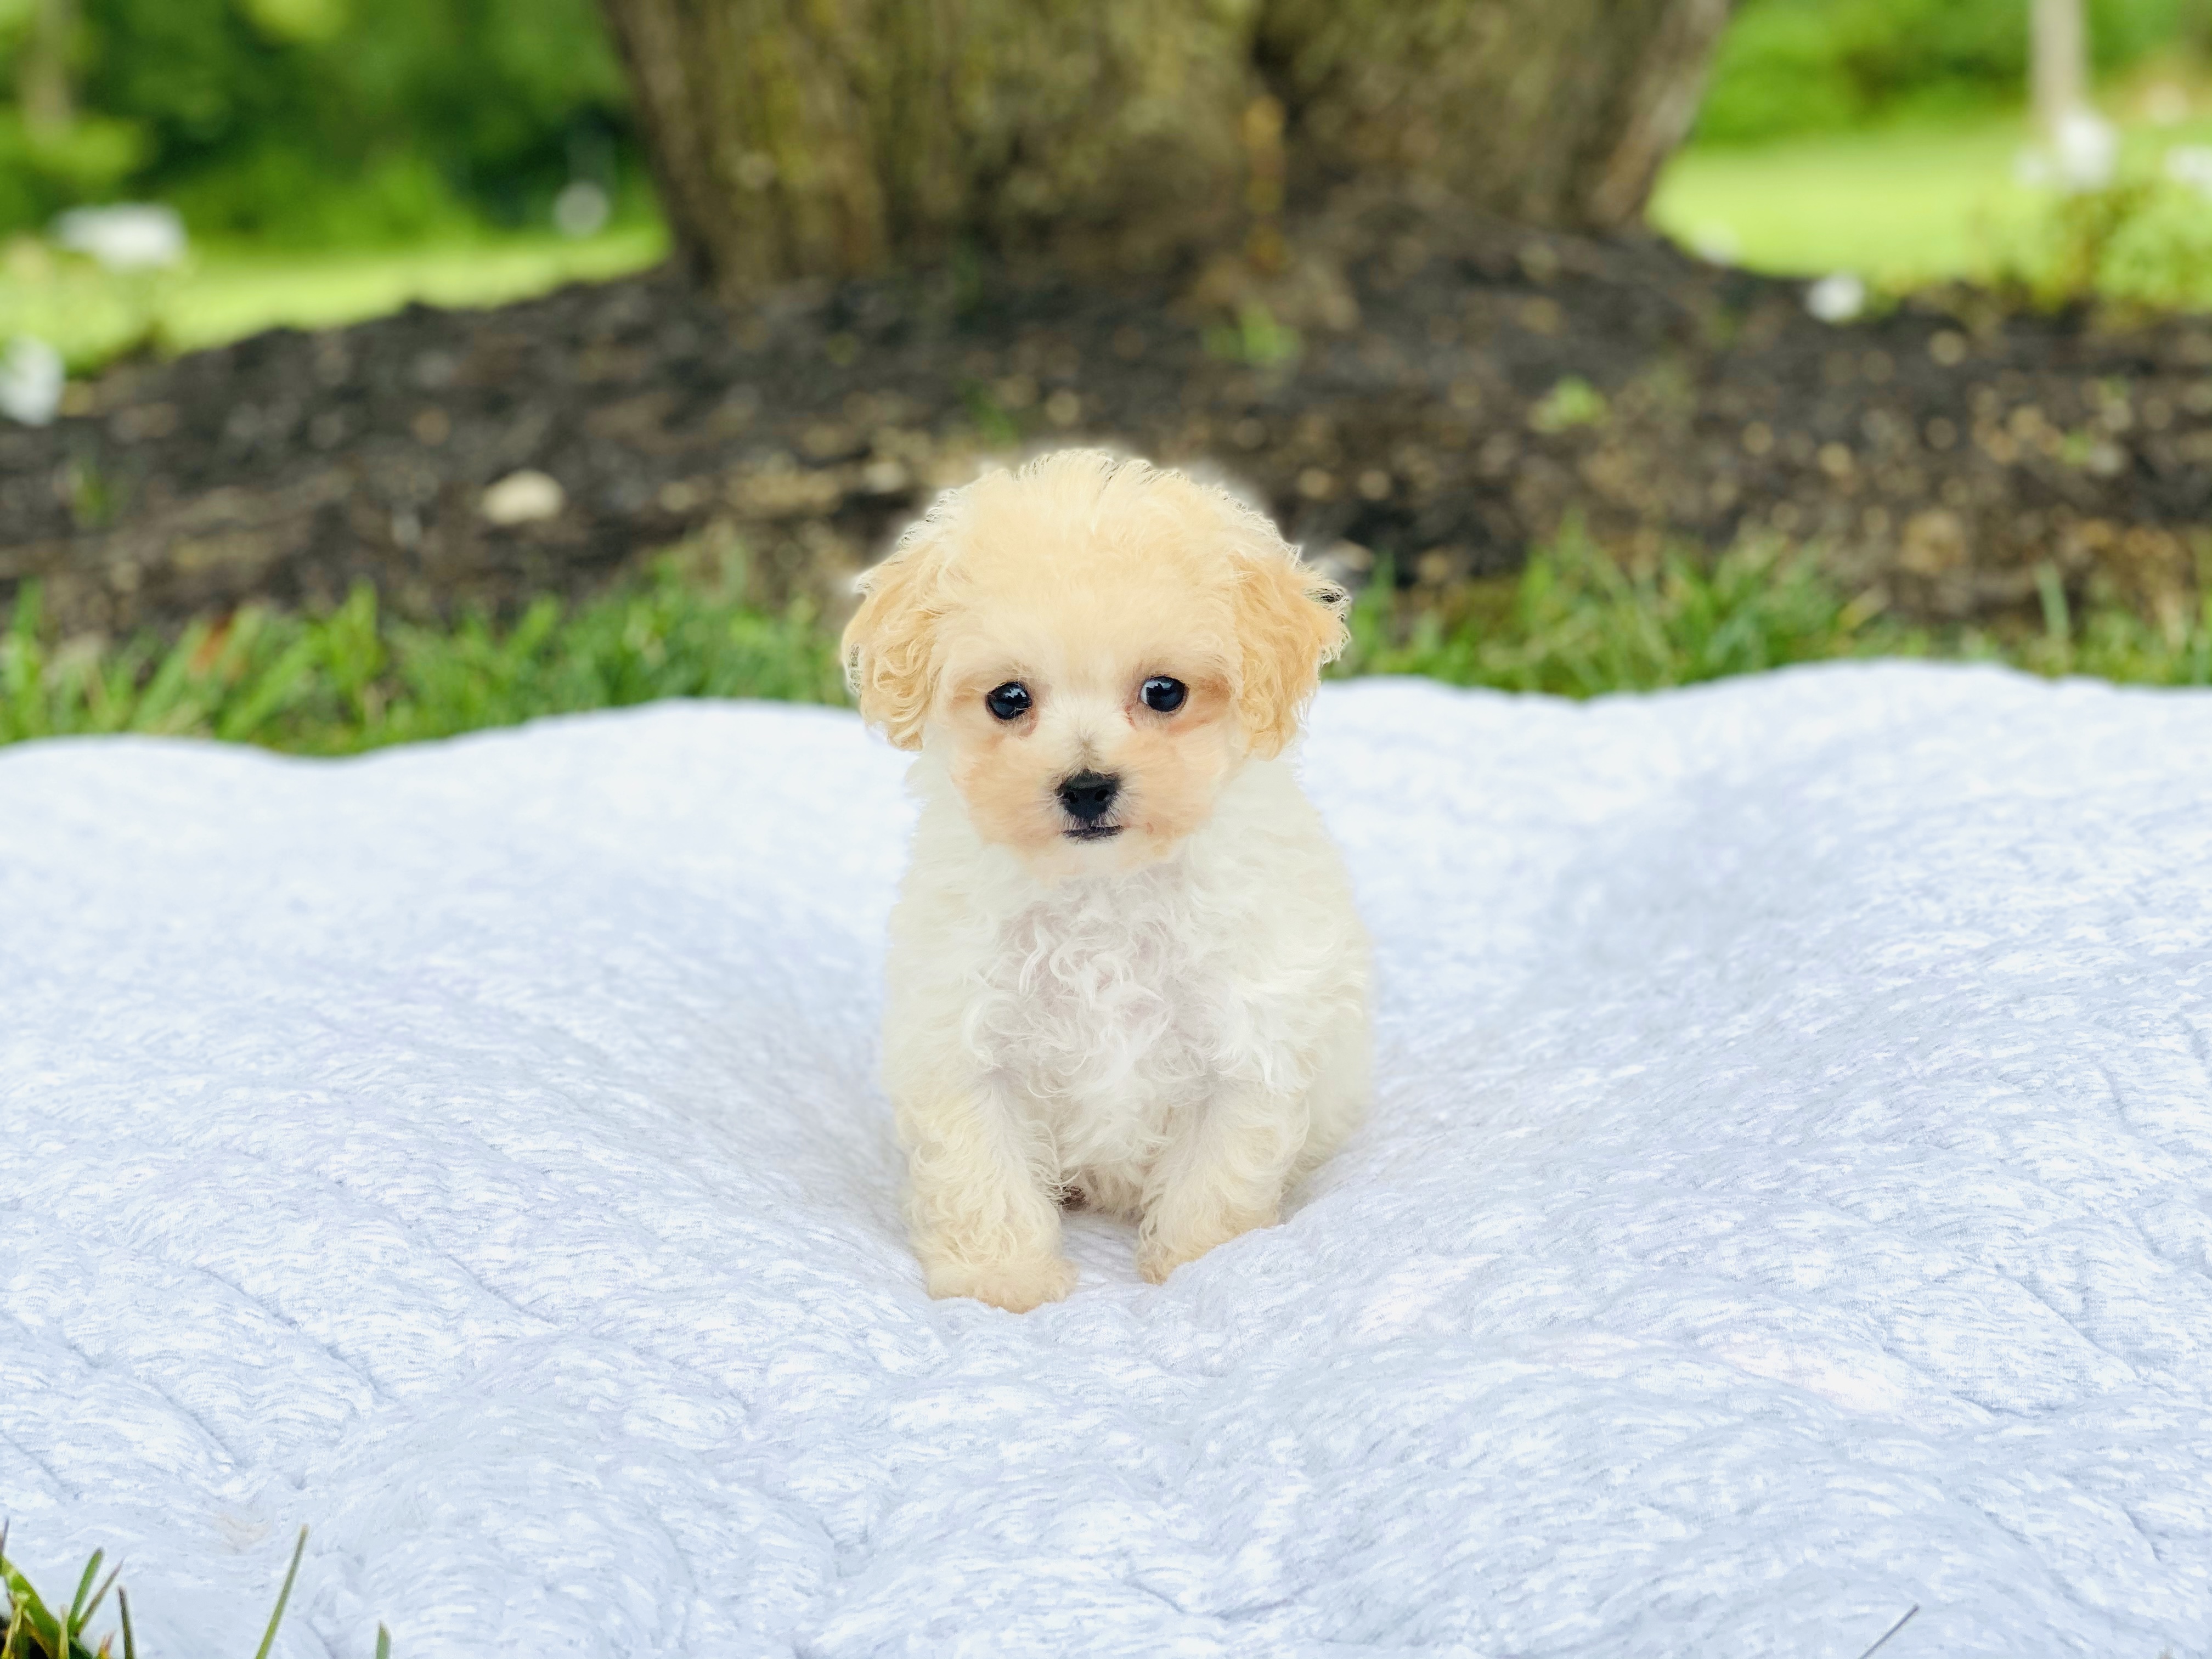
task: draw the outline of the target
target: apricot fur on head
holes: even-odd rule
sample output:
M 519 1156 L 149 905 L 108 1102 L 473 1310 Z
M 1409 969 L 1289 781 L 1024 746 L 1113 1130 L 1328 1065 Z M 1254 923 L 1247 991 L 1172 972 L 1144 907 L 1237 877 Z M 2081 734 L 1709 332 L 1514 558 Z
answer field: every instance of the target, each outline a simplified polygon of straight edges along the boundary
M 1054 452 L 941 495 L 861 583 L 862 602 L 843 638 L 847 672 L 864 717 L 897 746 L 940 753 L 983 836 L 1041 863 L 1070 868 L 1127 867 L 1160 855 L 1206 820 L 1220 785 L 1247 759 L 1275 757 L 1293 737 L 1322 666 L 1344 647 L 1343 593 L 1304 565 L 1264 515 L 1221 487 L 1103 451 Z

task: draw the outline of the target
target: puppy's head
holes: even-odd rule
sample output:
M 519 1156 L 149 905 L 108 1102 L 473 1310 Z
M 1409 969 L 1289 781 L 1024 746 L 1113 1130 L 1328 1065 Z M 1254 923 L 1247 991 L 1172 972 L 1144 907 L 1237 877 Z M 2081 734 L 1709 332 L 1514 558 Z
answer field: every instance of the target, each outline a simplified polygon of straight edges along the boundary
M 1081 450 L 1057 452 L 942 495 L 862 582 L 863 602 L 843 636 L 848 675 L 865 718 L 898 746 L 939 755 L 984 839 L 1012 848 L 1046 876 L 1129 868 L 1162 856 L 1208 818 L 1220 787 L 1248 757 L 1273 757 L 1291 739 L 1322 665 L 1343 647 L 1342 593 L 1305 568 L 1263 515 L 1221 489 L 1136 460 Z

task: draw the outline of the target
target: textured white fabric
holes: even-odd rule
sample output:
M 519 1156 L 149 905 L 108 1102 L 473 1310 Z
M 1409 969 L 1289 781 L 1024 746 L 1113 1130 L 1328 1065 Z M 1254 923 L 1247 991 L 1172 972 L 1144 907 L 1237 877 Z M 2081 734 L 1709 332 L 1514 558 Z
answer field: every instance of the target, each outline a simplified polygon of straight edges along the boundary
M 1126 1227 L 1075 1218 L 1076 1294 L 1028 1317 L 924 1298 L 896 1221 L 896 1163 L 872 1074 L 881 929 L 909 818 L 896 757 L 838 713 L 752 706 L 663 706 L 328 764 L 185 744 L 93 740 L 0 750 L 0 1493 L 21 1558 L 58 1586 L 95 1544 L 125 1556 L 143 1650 L 173 1659 L 251 1652 L 296 1525 L 314 1528 L 281 1654 L 366 1656 L 382 1616 L 401 1656 L 1856 1655 L 1917 1603 L 1885 1656 L 2206 1654 L 2212 1628 L 2212 696 L 2042 684 L 1990 671 L 1839 666 L 1584 708 L 1377 681 L 1326 691 L 1304 764 L 1346 848 L 1379 947 L 1381 1087 L 1374 1119 L 1279 1230 L 1239 1240 L 1152 1290 L 1136 1279 Z

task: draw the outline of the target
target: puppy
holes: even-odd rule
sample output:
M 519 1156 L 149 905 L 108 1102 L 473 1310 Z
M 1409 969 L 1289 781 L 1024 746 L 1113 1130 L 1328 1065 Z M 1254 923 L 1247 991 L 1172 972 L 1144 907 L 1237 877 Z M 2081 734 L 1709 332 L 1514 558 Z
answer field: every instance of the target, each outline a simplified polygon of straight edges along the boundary
M 1286 1190 L 1336 1148 L 1363 1118 L 1370 1085 L 1369 952 L 1340 859 L 1283 756 L 1323 665 L 1343 647 L 1342 594 L 1307 568 L 1263 515 L 1216 487 L 1103 452 L 1071 449 L 944 494 L 861 583 L 863 600 L 842 640 L 848 675 L 866 720 L 918 756 L 909 777 L 922 811 L 890 935 L 884 1073 L 909 1162 L 908 1224 L 933 1297 L 972 1297 L 1018 1313 L 1066 1295 L 1077 1275 L 1061 1252 L 1061 1205 L 1079 1201 L 1138 1221 L 1138 1266 L 1152 1282 L 1248 1230 L 1275 1224 Z

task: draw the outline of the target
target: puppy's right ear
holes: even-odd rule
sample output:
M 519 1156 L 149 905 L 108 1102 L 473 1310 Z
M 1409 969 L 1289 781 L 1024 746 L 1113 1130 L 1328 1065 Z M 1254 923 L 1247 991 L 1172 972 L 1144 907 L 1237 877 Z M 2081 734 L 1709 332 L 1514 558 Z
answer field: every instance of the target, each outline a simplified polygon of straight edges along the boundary
M 947 577 L 950 556 L 949 516 L 953 504 L 949 492 L 904 533 L 890 555 L 858 579 L 861 604 L 843 633 L 842 648 L 847 681 L 866 723 L 881 730 L 895 748 L 919 750 L 936 684 L 935 643 L 937 626 L 950 608 Z

